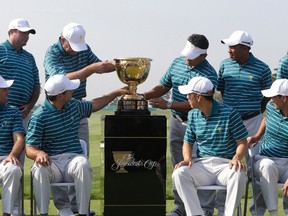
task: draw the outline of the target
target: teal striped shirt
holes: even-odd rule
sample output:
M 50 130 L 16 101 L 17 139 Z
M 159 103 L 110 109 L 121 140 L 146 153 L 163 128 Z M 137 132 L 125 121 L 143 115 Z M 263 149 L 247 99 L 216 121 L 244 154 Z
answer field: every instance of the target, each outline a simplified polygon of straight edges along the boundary
M 197 157 L 202 157 L 213 156 L 231 159 L 235 155 L 237 146 L 236 141 L 247 138 L 248 133 L 244 125 L 239 113 L 234 109 L 224 104 L 220 104 L 213 100 L 212 114 L 206 119 L 205 117 L 199 109 L 194 109 L 189 112 L 186 132 L 183 140 L 192 145 L 193 145 L 196 140 L 197 144 Z
M 261 102 L 263 98 L 261 91 L 265 89 L 269 89 L 272 83 L 272 74 L 270 68 L 266 64 L 254 57 L 252 53 L 250 53 L 250 57 L 247 63 L 243 65 L 241 65 L 237 62 L 230 59 L 230 58 L 225 60 L 221 63 L 219 72 L 218 77 L 218 84 L 217 89 L 223 93 L 223 102 L 239 111 L 242 116 L 249 114 L 256 111 L 261 111 Z
M 208 78 L 214 85 L 216 89 L 217 83 L 217 74 L 215 70 L 209 63 L 206 59 L 200 63 L 200 64 L 195 67 L 191 67 L 186 64 L 185 57 L 179 57 L 175 59 L 161 79 L 160 82 L 161 85 L 169 89 L 173 88 L 172 89 L 172 100 L 176 102 L 188 101 L 187 100 L 187 96 L 180 93 L 178 89 L 178 86 L 182 85 L 186 85 L 193 77 L 197 77 L 200 76 Z M 181 111 L 171 110 L 173 115 L 178 115 L 181 117 L 187 117 L 188 113 L 188 111 Z
M 25 133 L 22 122 L 22 117 L 20 112 L 18 108 L 17 107 L 6 104 L 7 105 L 0 105 L 0 122 L 1 126 L 0 131 L 0 156 L 5 156 L 10 154 L 14 145 L 13 135 L 14 133 L 19 132 L 25 134 Z
M 14 80 L 13 85 L 9 88 L 10 92 L 8 95 L 8 103 L 18 107 L 27 104 L 31 99 L 33 92 L 35 86 L 40 86 L 39 76 L 38 69 L 36 65 L 35 60 L 32 54 L 23 49 L 19 52 L 12 46 L 8 40 L 0 45 L 0 75 L 6 80 Z
M 100 62 L 102 61 L 92 52 L 91 48 L 87 45 L 88 49 L 84 51 L 78 52 L 74 55 L 70 55 L 64 50 L 62 46 L 59 38 L 58 42 L 49 47 L 46 53 L 44 61 L 45 75 L 45 80 L 47 81 L 49 77 L 58 74 L 62 74 L 64 75 L 70 72 L 73 72 L 82 69 L 87 66 L 93 63 Z M 86 97 L 86 79 L 81 81 L 80 87 L 73 91 L 73 97 L 80 100 Z
M 266 129 L 260 147 L 260 155 L 271 157 L 288 158 L 288 138 L 287 134 L 288 130 L 288 117 L 284 117 L 281 112 L 280 110 L 276 109 L 275 110 L 274 103 L 270 102 L 268 102 L 266 109 Z
M 26 136 L 26 144 L 39 148 L 46 152 L 50 156 L 56 155 L 64 153 L 73 153 L 82 154 L 82 149 L 79 140 L 78 133 L 79 123 L 82 118 L 90 117 L 92 110 L 92 103 L 87 101 L 83 101 L 72 99 L 69 103 L 64 106 L 61 110 L 58 110 L 46 100 L 43 106 L 39 107 L 33 114 L 28 128 L 28 132 Z
M 288 54 L 285 55 L 285 56 L 281 58 L 278 65 L 276 78 L 279 79 L 284 79 L 284 78 L 288 79 Z

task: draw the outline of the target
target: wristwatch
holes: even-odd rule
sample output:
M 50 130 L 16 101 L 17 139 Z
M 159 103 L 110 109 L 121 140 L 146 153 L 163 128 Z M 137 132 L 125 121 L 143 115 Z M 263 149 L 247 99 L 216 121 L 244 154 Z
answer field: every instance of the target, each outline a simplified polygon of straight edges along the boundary
M 170 109 L 171 109 L 173 102 L 170 98 L 167 102 L 167 108 Z

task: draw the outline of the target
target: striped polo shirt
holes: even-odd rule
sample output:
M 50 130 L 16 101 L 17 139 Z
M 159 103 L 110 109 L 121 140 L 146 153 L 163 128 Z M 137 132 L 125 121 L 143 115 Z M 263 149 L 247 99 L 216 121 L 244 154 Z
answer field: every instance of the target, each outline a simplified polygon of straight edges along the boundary
M 278 65 L 276 79 L 284 79 L 284 78 L 288 79 L 288 54 L 285 55 L 285 56 L 281 58 Z
M 1 123 L 0 132 L 0 156 L 10 155 L 9 154 L 12 149 L 14 144 L 13 135 L 14 133 L 19 132 L 25 134 L 25 133 L 22 122 L 22 117 L 20 112 L 18 108 L 17 107 L 6 104 L 7 105 L 0 105 L 0 125 Z
M 218 84 L 217 89 L 223 93 L 223 102 L 228 105 L 236 109 L 240 112 L 241 116 L 247 115 L 257 111 L 261 111 L 261 102 L 263 98 L 261 91 L 265 89 L 269 89 L 272 83 L 272 74 L 270 68 L 266 64 L 254 57 L 252 53 L 250 53 L 250 57 L 247 63 L 241 66 L 237 61 L 234 61 L 229 58 L 221 62 L 220 68 L 218 76 Z
M 178 89 L 178 86 L 185 85 L 194 77 L 196 77 L 200 76 L 208 78 L 214 85 L 216 89 L 217 83 L 217 74 L 215 70 L 209 63 L 206 59 L 202 61 L 198 66 L 192 67 L 188 66 L 186 63 L 185 57 L 177 57 L 179 58 L 175 58 L 173 62 L 168 69 L 161 79 L 160 82 L 161 85 L 169 89 L 173 88 L 172 89 L 172 100 L 176 102 L 188 101 L 187 100 L 187 96 L 180 93 Z M 189 111 L 181 111 L 171 110 L 173 115 L 178 115 L 181 117 L 187 118 L 188 112 Z
M 78 132 L 79 123 L 82 118 L 90 117 L 92 110 L 92 103 L 87 101 L 81 101 L 73 99 L 60 110 L 58 110 L 47 100 L 45 100 L 44 105 L 38 108 L 33 114 L 29 125 L 28 130 L 26 137 L 26 144 L 29 145 L 34 146 L 46 152 L 50 156 L 56 155 L 64 153 L 75 153 L 80 154 L 82 153 L 82 149 L 79 141 Z
M 70 55 L 64 50 L 62 46 L 59 38 L 58 42 L 49 47 L 46 53 L 44 61 L 45 75 L 45 80 L 47 81 L 49 77 L 58 74 L 62 74 L 64 75 L 71 72 L 77 71 L 93 63 L 100 62 L 102 61 L 92 52 L 91 48 L 87 44 L 87 50 L 82 51 L 78 52 L 74 55 Z M 73 91 L 73 97 L 80 100 L 86 97 L 86 79 L 81 81 L 79 88 Z
M 288 138 L 287 134 L 288 128 L 288 117 L 284 117 L 281 112 L 281 111 L 274 108 L 274 103 L 270 102 L 268 102 L 266 109 L 266 129 L 260 147 L 260 155 L 271 157 L 288 158 Z
M 8 40 L 0 45 L 0 74 L 5 80 L 9 80 L 13 79 L 14 81 L 13 85 L 9 88 L 10 92 L 8 95 L 8 103 L 18 107 L 27 104 L 30 100 L 32 96 L 33 92 L 35 86 L 40 86 L 38 70 L 33 55 L 23 49 L 19 52 L 12 46 Z
M 232 159 L 236 152 L 237 145 L 236 141 L 247 138 L 248 133 L 244 125 L 239 112 L 225 104 L 220 104 L 214 100 L 213 102 L 212 111 L 210 116 L 207 119 L 199 109 L 194 109 L 189 112 L 186 132 L 183 140 L 192 145 L 193 145 L 196 140 L 198 146 L 197 153 L 197 157 L 201 157 L 214 156 L 225 158 Z

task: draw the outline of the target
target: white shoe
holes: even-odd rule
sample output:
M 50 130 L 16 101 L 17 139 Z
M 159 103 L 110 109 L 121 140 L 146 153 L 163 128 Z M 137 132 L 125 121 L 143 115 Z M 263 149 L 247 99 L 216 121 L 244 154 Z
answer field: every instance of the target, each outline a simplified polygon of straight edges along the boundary
M 75 215 L 70 208 L 63 208 L 65 209 L 58 210 L 58 211 L 57 215 L 60 216 L 75 216 Z

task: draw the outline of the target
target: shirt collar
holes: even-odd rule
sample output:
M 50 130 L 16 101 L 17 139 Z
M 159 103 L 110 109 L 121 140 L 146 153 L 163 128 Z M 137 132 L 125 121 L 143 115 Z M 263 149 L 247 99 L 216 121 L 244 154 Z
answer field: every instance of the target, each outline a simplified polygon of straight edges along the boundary
M 61 55 L 64 56 L 69 56 L 69 55 L 64 49 L 61 43 L 61 38 L 60 36 L 57 43 L 57 47 L 59 50 Z
M 13 46 L 9 41 L 10 40 L 7 40 L 3 43 L 4 45 L 8 50 L 12 50 L 13 51 L 18 52 Z M 23 48 L 19 51 L 20 52 L 24 51 L 23 50 Z

